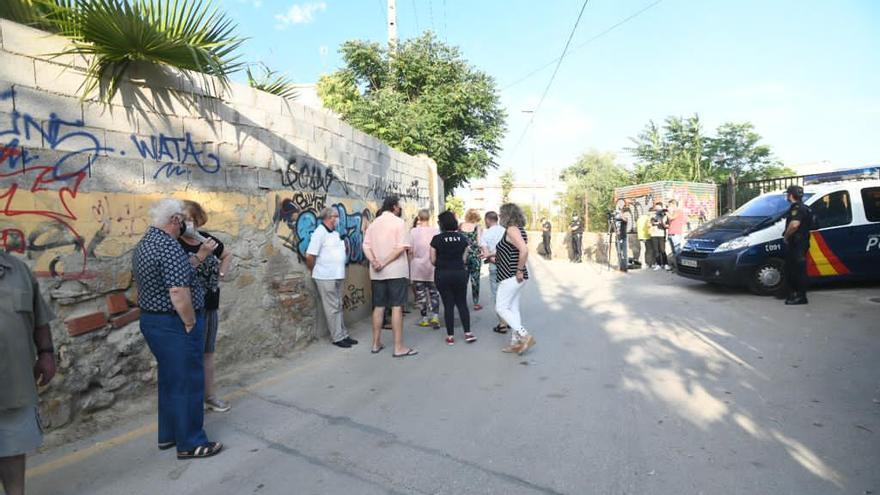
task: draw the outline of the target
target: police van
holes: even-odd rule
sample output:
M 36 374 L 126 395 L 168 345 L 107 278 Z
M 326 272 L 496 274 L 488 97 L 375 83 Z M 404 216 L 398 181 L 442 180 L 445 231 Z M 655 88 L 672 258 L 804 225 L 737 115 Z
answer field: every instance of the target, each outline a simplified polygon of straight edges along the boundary
M 805 177 L 803 201 L 813 212 L 809 251 L 807 255 L 807 271 L 811 283 L 849 279 L 880 280 L 880 166 Z M 784 259 L 786 246 L 782 238 L 785 222 L 784 217 L 790 206 L 783 191 L 761 194 L 730 214 L 718 218 L 689 233 L 681 249 L 675 257 L 678 274 L 684 277 L 725 285 L 745 286 L 757 294 L 768 295 L 778 292 L 785 286 Z

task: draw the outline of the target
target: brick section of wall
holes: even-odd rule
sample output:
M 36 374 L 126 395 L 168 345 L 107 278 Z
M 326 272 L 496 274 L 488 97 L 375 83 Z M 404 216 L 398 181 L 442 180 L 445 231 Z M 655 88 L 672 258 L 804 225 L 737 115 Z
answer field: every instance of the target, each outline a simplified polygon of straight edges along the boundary
M 117 293 L 115 294 L 110 294 L 105 297 L 107 307 L 109 315 L 116 315 L 129 311 L 129 306 L 128 301 L 124 294 Z
M 115 316 L 110 319 L 111 326 L 115 329 L 121 328 L 139 319 L 141 315 L 141 312 L 140 308 L 134 308 L 129 310 L 122 314 Z
M 64 320 L 68 332 L 71 337 L 82 335 L 102 328 L 107 325 L 107 317 L 105 313 L 101 312 L 97 312 Z

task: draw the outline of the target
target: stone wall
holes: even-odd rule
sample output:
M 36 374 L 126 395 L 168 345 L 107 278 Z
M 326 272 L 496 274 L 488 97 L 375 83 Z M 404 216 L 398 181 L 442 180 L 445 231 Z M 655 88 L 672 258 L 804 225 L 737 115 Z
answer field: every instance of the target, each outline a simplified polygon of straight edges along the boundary
M 315 306 L 301 258 L 317 222 L 315 213 L 327 204 L 337 207 L 350 254 L 344 302 L 349 321 L 367 315 L 368 279 L 362 247 L 363 234 L 383 196 L 392 192 L 403 196 L 408 217 L 421 207 L 439 209 L 443 187 L 430 158 L 409 156 L 357 130 L 328 113 L 236 84 L 224 88 L 214 79 L 154 67 L 136 66 L 109 105 L 79 94 L 88 60 L 74 56 L 51 56 L 65 49 L 66 40 L 0 19 L 0 247 L 25 259 L 39 277 L 41 289 L 59 316 L 52 326 L 59 360 L 59 375 L 42 394 L 42 413 L 50 429 L 83 422 L 104 409 L 123 406 L 153 390 L 157 370 L 139 331 L 130 265 L 131 251 L 148 227 L 148 210 L 157 199 L 168 196 L 200 201 L 210 216 L 206 229 L 217 235 L 234 254 L 234 268 L 223 287 L 218 359 L 222 370 L 237 361 L 282 354 L 314 338 L 312 327 Z

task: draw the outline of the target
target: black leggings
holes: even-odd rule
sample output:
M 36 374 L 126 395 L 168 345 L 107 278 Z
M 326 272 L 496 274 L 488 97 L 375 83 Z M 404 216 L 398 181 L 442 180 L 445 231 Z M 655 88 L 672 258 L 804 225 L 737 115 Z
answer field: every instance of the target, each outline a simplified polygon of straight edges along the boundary
M 668 264 L 667 254 L 665 250 L 665 237 L 653 236 L 651 239 L 655 257 L 654 261 L 656 265 L 664 266 Z
M 447 333 L 451 337 L 454 332 L 454 310 L 457 306 L 462 324 L 465 333 L 470 333 L 470 317 L 467 299 L 468 272 L 463 269 L 461 270 L 437 270 L 435 274 L 436 285 L 441 297 L 444 308 L 444 317 Z

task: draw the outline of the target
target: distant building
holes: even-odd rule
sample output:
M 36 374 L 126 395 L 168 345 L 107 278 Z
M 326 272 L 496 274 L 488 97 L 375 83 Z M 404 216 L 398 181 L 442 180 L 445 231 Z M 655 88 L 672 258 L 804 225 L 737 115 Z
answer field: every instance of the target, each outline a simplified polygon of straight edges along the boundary
M 523 207 L 527 207 L 536 215 L 540 215 L 542 211 L 547 211 L 552 216 L 556 216 L 562 211 L 558 201 L 560 194 L 564 192 L 564 183 L 557 181 L 552 183 L 540 182 L 514 182 L 509 195 L 509 201 L 516 203 Z M 456 196 L 463 198 L 466 208 L 476 209 L 482 213 L 492 210 L 497 211 L 502 203 L 502 189 L 500 179 L 477 181 L 461 188 L 460 192 L 456 190 Z

